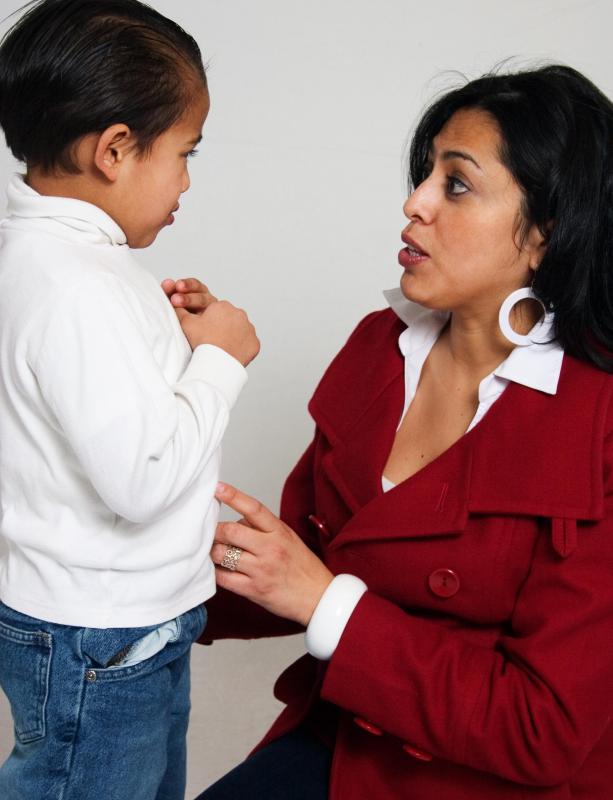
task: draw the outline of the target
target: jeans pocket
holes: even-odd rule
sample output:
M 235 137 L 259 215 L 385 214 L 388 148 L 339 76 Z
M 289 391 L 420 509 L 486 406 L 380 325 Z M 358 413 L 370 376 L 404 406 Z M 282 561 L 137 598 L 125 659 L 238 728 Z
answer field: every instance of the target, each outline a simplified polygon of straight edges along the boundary
M 169 642 L 177 641 L 180 631 L 178 620 L 172 620 L 162 625 L 149 633 L 141 639 L 137 640 L 134 644 L 123 653 L 121 659 L 116 660 L 112 666 L 123 667 L 134 666 L 143 662 L 151 658 L 163 650 Z
M 52 645 L 52 636 L 46 632 L 21 630 L 0 622 L 0 683 L 9 701 L 13 717 L 16 737 L 20 743 L 25 744 L 44 738 L 46 731 L 46 707 L 48 695 Z
M 115 680 L 133 676 L 156 665 L 155 657 L 161 653 L 178 638 L 181 632 L 180 617 L 155 627 L 124 629 L 84 629 L 81 647 L 86 667 L 96 674 L 96 680 Z

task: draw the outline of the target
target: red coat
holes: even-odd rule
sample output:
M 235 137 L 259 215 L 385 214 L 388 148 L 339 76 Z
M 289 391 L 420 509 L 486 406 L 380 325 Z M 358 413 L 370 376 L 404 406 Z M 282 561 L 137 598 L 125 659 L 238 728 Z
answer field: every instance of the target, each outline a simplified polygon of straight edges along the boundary
M 290 730 L 308 716 L 324 737 L 334 737 L 323 700 L 340 708 L 330 790 L 331 799 L 512 800 L 610 800 L 613 796 L 613 456 L 612 376 L 566 356 L 555 397 L 511 383 L 480 423 L 433 462 L 386 494 L 379 483 L 403 405 L 403 360 L 396 343 L 403 326 L 390 310 L 367 316 L 328 369 L 309 406 L 317 424 L 316 438 L 286 481 L 281 516 L 316 549 L 333 573 L 347 572 L 361 577 L 369 587 L 350 619 L 335 654 L 327 665 L 305 655 L 279 678 L 275 694 L 288 704 L 264 741 Z M 210 604 L 207 637 L 268 635 L 289 630 L 288 624 L 222 591 Z

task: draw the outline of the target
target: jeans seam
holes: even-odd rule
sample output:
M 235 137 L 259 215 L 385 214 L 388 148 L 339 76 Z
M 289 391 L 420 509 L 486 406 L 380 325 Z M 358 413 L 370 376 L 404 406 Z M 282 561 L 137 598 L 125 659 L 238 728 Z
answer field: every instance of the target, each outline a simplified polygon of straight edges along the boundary
M 49 656 L 46 667 L 45 682 L 45 688 L 44 697 L 41 708 L 42 730 L 42 738 L 45 738 L 47 734 L 47 704 L 49 699 L 51 667 L 53 656 L 53 638 L 50 634 L 46 633 L 42 636 L 47 642 L 49 650 Z
M 69 745 L 69 757 L 67 767 L 66 775 L 57 800 L 65 800 L 66 793 L 69 788 L 70 781 L 75 754 L 76 745 L 76 741 L 80 732 L 82 716 L 82 708 L 84 699 L 85 687 L 85 671 L 83 668 L 83 677 L 79 684 L 78 709 L 77 718 L 72 739 Z M 78 639 L 77 654 L 83 665 L 82 640 L 84 632 L 81 628 Z

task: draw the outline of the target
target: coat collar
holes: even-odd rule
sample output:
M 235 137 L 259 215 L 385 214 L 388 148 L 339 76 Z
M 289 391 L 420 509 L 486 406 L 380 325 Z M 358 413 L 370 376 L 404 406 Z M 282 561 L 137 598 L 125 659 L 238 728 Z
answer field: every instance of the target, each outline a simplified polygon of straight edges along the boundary
M 570 357 L 565 356 L 555 397 L 512 382 L 480 423 L 432 463 L 384 495 L 379 482 L 395 433 L 403 403 L 403 359 L 396 344 L 403 325 L 390 309 L 367 316 L 326 372 L 311 402 L 310 411 L 331 447 L 322 460 L 322 467 L 351 512 L 351 518 L 331 546 L 339 546 L 348 540 L 376 538 L 397 538 L 458 533 L 464 529 L 469 513 L 490 513 L 595 520 L 603 517 L 602 445 L 613 381 L 608 375 Z

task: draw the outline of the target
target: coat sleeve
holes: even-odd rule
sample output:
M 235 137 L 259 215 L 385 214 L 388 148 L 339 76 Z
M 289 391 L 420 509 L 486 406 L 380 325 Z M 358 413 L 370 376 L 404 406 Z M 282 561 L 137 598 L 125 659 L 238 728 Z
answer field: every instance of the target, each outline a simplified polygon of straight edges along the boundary
M 610 683 L 613 672 L 613 441 L 605 444 L 605 515 L 601 522 L 579 524 L 577 549 L 564 560 L 555 552 L 548 534 L 538 537 L 530 572 L 520 592 L 508 628 L 490 645 L 476 644 L 469 631 L 412 615 L 383 598 L 367 591 L 357 606 L 328 665 L 322 691 L 323 698 L 372 721 L 383 730 L 437 757 L 486 771 L 511 781 L 538 786 L 557 785 L 570 779 L 603 734 L 613 714 Z

